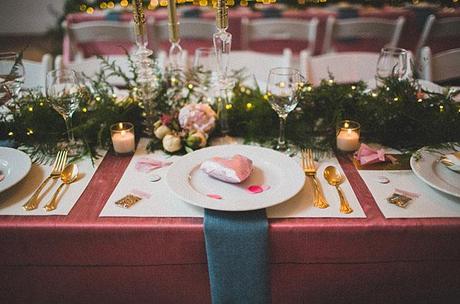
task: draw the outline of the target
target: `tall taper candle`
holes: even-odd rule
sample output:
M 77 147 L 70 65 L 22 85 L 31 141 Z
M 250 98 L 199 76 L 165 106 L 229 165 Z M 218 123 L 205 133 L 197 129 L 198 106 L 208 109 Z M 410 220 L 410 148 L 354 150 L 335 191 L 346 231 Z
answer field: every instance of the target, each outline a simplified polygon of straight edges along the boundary
M 218 29 L 227 29 L 228 27 L 228 8 L 226 5 L 226 0 L 217 0 L 217 6 L 216 21 L 216 25 Z
M 134 10 L 134 21 L 136 25 L 136 34 L 141 37 L 144 36 L 144 26 L 146 22 L 144 13 L 142 0 L 133 0 L 132 2 Z
M 179 40 L 179 30 L 178 25 L 179 25 L 177 17 L 176 6 L 176 1 L 174 0 L 168 0 L 168 21 L 169 35 L 169 39 L 171 43 L 177 43 Z

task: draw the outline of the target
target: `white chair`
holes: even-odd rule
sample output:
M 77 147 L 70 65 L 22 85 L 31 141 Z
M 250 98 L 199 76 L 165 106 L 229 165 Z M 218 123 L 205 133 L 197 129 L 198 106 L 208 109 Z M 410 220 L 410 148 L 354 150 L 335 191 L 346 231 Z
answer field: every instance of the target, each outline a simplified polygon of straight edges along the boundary
M 250 51 L 234 51 L 230 53 L 229 64 L 229 70 L 238 70 L 245 69 L 246 74 L 250 74 L 250 78 L 246 79 L 245 84 L 250 86 L 253 85 L 255 80 L 261 89 L 265 90 L 267 80 L 270 69 L 277 67 L 290 67 L 292 59 L 292 51 L 289 49 L 285 49 L 282 55 L 265 53 Z
M 79 44 L 103 42 L 125 42 L 135 44 L 135 36 L 133 24 L 132 22 L 111 21 L 102 20 L 104 21 L 92 21 L 77 23 L 73 23 L 69 25 L 65 23 L 63 25 L 68 34 L 70 42 L 70 56 L 73 60 L 71 61 L 77 61 L 85 57 L 84 56 L 83 51 L 79 48 Z M 149 19 L 149 23 L 154 22 Z
M 209 40 L 209 46 L 212 46 L 212 39 L 213 35 L 216 31 L 215 22 L 210 20 L 206 20 L 195 18 L 181 18 L 180 20 L 179 31 L 181 40 L 198 39 Z M 153 23 L 152 40 L 152 49 L 158 52 L 160 49 L 160 43 L 169 40 L 168 20 L 164 20 Z
M 98 58 L 93 56 L 93 57 L 82 59 L 81 60 L 68 63 L 64 63 L 60 54 L 55 60 L 55 69 L 62 69 L 64 68 L 73 70 L 86 76 L 93 78 L 96 74 L 100 72 L 102 67 L 101 60 Z M 115 62 L 117 67 L 121 68 L 122 72 L 126 73 L 129 77 L 133 76 L 130 70 L 129 63 L 126 55 L 112 55 L 110 56 L 104 56 L 110 63 Z M 107 79 L 110 84 L 116 86 L 123 86 L 125 83 L 123 79 L 119 77 L 111 77 Z
M 27 89 L 37 88 L 38 87 L 45 88 L 46 78 L 47 73 L 52 70 L 53 60 L 52 56 L 49 54 L 45 54 L 40 62 L 28 60 L 23 59 L 23 64 L 25 72 L 25 79 L 22 88 Z
M 401 34 L 405 20 L 402 16 L 395 20 L 378 18 L 360 18 L 340 19 L 330 16 L 327 20 L 325 35 L 322 52 L 323 54 L 333 52 L 334 50 L 331 42 L 342 39 L 377 39 L 386 41 L 386 44 L 382 44 L 382 46 L 397 47 Z
M 424 27 L 417 44 L 416 49 L 416 57 L 418 61 L 419 60 L 421 48 L 425 46 L 430 39 L 460 39 L 460 17 L 453 17 L 437 19 L 434 15 L 429 15 L 426 20 Z
M 336 82 L 341 83 L 355 83 L 361 80 L 375 79 L 377 61 L 379 57 L 379 53 L 356 52 L 343 52 L 341 53 L 333 53 L 310 57 L 304 54 L 301 54 L 300 61 L 300 69 L 305 75 L 308 81 L 314 85 L 318 85 L 324 79 L 329 79 L 329 75 L 331 74 Z
M 440 82 L 447 81 L 453 79 L 460 78 L 460 48 L 445 51 L 432 55 L 430 47 L 423 47 L 421 50 L 421 57 L 423 61 L 422 67 L 421 78 L 429 81 L 436 82 Z
M 308 42 L 308 46 L 306 50 L 313 54 L 315 50 L 318 24 L 318 18 L 313 18 L 308 21 L 296 19 L 282 18 L 250 19 L 243 17 L 241 27 L 241 42 L 243 51 L 249 49 L 250 42 L 264 40 L 299 40 Z
M 308 81 L 314 85 L 320 84 L 321 80 L 326 79 L 331 75 L 336 83 L 355 83 L 361 81 L 366 81 L 371 88 L 376 86 L 375 79 L 378 59 L 380 54 L 371 52 L 342 52 L 338 53 L 330 53 L 312 57 L 307 54 L 300 54 L 300 69 L 301 73 L 305 74 Z M 407 62 L 407 70 L 403 78 L 408 78 L 412 77 L 413 72 L 411 63 L 413 59 L 412 53 L 408 51 Z

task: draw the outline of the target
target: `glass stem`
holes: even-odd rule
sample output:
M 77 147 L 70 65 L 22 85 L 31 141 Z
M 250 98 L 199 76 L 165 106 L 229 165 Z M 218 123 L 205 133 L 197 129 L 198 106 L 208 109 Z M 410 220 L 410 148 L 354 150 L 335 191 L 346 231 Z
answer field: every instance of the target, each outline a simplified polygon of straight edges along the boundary
M 280 149 L 286 149 L 285 131 L 286 119 L 288 117 L 284 116 L 280 116 L 280 130 L 278 142 L 278 145 Z
M 221 132 L 224 135 L 228 134 L 230 130 L 229 129 L 228 118 L 228 114 L 226 106 L 228 101 L 228 90 L 224 85 L 223 87 L 220 94 L 221 98 L 220 102 L 218 106 L 219 110 L 219 117 Z
M 72 128 L 72 124 L 71 117 L 69 116 L 64 116 L 64 119 L 66 127 L 69 143 L 74 143 L 75 141 L 73 132 Z

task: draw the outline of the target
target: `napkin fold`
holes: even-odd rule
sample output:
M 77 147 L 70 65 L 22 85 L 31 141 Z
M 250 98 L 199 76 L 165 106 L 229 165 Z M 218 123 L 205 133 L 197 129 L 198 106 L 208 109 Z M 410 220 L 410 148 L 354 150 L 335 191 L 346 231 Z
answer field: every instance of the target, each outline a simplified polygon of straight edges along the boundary
M 268 267 L 268 224 L 265 209 L 242 212 L 228 212 L 205 209 L 204 222 L 204 230 L 212 300 L 212 304 L 229 303 L 243 303 L 260 304 L 270 303 L 270 295 Z
M 385 154 L 384 149 L 374 149 L 365 144 L 362 143 L 358 151 L 356 152 L 355 157 L 360 163 L 362 165 L 370 164 L 380 162 L 385 162 Z

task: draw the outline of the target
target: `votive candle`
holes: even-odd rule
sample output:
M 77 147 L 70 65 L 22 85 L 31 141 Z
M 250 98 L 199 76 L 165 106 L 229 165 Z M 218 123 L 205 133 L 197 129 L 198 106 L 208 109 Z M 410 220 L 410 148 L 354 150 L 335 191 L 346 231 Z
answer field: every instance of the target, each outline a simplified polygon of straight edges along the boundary
M 360 143 L 360 124 L 356 122 L 349 120 L 344 120 L 339 123 L 337 127 L 337 136 L 336 140 L 337 148 L 342 151 L 349 152 L 355 151 L 359 149 Z
M 126 122 L 120 122 L 111 126 L 111 135 L 114 151 L 118 154 L 127 154 L 135 152 L 135 140 L 134 127 L 132 123 Z

